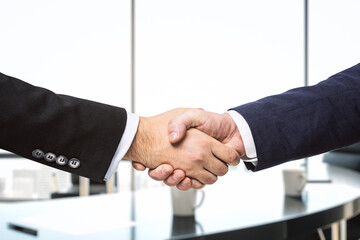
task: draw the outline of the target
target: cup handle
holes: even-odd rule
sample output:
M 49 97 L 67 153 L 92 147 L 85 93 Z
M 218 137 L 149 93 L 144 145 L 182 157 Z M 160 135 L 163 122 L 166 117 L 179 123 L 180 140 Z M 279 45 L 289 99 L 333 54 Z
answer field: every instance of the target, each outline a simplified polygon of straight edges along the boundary
M 205 197 L 205 191 L 203 190 L 196 190 L 200 192 L 201 192 L 201 198 L 198 204 L 194 206 L 194 209 L 198 208 L 203 204 Z

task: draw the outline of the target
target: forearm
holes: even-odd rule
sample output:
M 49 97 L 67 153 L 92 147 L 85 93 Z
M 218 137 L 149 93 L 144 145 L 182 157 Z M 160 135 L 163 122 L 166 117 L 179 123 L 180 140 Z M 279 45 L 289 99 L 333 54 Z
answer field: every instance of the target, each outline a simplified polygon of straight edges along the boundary
M 46 89 L 36 87 L 15 78 L 0 74 L 0 148 L 43 164 L 76 174 L 88 177 L 98 181 L 103 180 L 123 133 L 127 117 L 125 109 L 63 95 L 56 94 Z M 62 155 L 68 159 L 75 158 L 81 161 L 81 165 L 75 170 L 67 165 L 59 165 L 55 162 L 49 162 L 42 158 L 38 159 L 31 154 L 36 149 L 40 149 L 45 153 L 52 153 L 58 156 Z
M 240 106 L 233 109 L 239 113 L 245 118 L 249 125 L 254 138 L 258 160 L 258 164 L 255 170 L 259 170 L 273 166 L 284 162 L 314 155 L 347 145 L 355 142 L 360 141 L 360 64 L 335 75 L 326 80 L 314 86 L 310 87 L 297 88 L 281 94 L 261 99 L 257 101 Z
M 154 168 L 156 163 L 151 159 L 159 159 L 155 155 L 159 153 L 156 151 L 156 147 L 160 146 L 161 144 L 155 133 L 150 133 L 155 129 L 160 130 L 156 126 L 151 124 L 150 118 L 140 117 L 139 122 L 138 128 L 133 141 L 129 149 L 123 158 L 133 161 L 138 162 L 150 168 Z

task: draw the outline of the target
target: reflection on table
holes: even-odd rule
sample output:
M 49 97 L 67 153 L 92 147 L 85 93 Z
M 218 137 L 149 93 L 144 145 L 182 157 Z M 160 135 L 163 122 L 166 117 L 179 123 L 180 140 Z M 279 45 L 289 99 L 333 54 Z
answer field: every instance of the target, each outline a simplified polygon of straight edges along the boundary
M 206 196 L 204 203 L 197 211 L 194 218 L 183 218 L 173 217 L 171 206 L 170 191 L 168 187 L 115 194 L 29 203 L 7 204 L 0 205 L 1 214 L 0 219 L 0 239 L 32 239 L 30 235 L 10 228 L 22 228 L 26 231 L 34 233 L 40 239 L 196 239 L 204 235 L 208 239 L 281 239 L 298 235 L 341 220 L 349 218 L 358 213 L 360 209 L 360 188 L 341 184 L 351 181 L 360 182 L 360 177 L 352 171 L 331 166 L 327 166 L 327 171 L 332 179 L 332 183 L 324 183 L 308 184 L 305 189 L 301 198 L 284 197 L 281 169 L 275 168 L 256 173 L 243 173 L 239 171 L 230 171 L 228 176 L 219 179 L 218 183 L 205 188 Z

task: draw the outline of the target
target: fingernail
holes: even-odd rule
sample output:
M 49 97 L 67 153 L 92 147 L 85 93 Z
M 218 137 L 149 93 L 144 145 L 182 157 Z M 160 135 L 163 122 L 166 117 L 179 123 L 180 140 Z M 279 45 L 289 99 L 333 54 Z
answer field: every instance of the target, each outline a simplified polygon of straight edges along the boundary
M 178 135 L 178 133 L 176 132 L 172 132 L 169 137 L 171 141 L 173 141 L 177 139 Z

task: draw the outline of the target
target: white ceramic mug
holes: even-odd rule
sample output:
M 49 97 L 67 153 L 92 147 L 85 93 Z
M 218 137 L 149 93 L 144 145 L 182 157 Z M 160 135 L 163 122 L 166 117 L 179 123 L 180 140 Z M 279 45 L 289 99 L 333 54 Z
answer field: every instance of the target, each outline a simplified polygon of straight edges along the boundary
M 202 190 L 188 189 L 190 190 L 184 191 L 179 190 L 175 187 L 171 187 L 171 193 L 172 203 L 173 215 L 176 216 L 194 216 L 195 212 L 195 209 L 201 206 L 204 200 L 205 196 L 205 192 Z M 198 204 L 196 204 L 196 200 L 197 192 L 201 193 L 201 197 Z
M 300 197 L 303 189 L 305 187 L 307 179 L 305 171 L 305 169 L 301 168 L 294 168 L 292 169 L 283 169 L 283 176 L 285 195 L 287 196 L 296 197 Z

